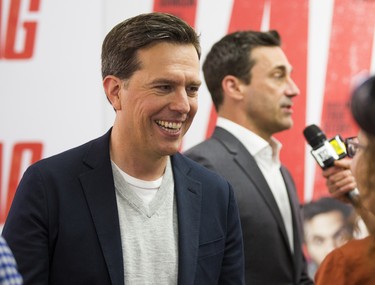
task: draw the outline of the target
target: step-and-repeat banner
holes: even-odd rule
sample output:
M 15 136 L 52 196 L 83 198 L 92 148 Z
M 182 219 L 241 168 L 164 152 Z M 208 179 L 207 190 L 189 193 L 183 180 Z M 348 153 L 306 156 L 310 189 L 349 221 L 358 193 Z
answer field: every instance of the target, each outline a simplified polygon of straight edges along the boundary
M 111 126 L 114 116 L 114 112 L 106 99 L 101 85 L 100 64 L 101 43 L 108 31 L 117 23 L 136 14 L 154 11 L 169 12 L 182 18 L 195 27 L 201 36 L 202 52 L 203 59 L 213 43 L 229 32 L 247 29 L 262 30 L 277 29 L 282 37 L 283 47 L 294 68 L 293 76 L 301 91 L 301 95 L 295 98 L 294 115 L 295 126 L 291 129 L 276 136 L 284 143 L 281 158 L 291 171 L 296 181 L 300 202 L 309 201 L 327 193 L 321 174 L 310 154 L 302 133 L 306 126 L 313 123 L 319 125 L 329 138 L 339 134 L 344 137 L 356 135 L 357 130 L 351 119 L 348 104 L 351 89 L 357 78 L 372 72 L 374 43 L 375 1 L 369 0 L 149 0 L 0 0 L 0 229 L 5 219 L 18 183 L 26 167 L 34 162 L 85 142 L 102 134 Z M 200 142 L 210 135 L 215 124 L 216 117 L 207 88 L 203 85 L 200 92 L 198 113 L 191 128 L 183 141 L 182 151 Z

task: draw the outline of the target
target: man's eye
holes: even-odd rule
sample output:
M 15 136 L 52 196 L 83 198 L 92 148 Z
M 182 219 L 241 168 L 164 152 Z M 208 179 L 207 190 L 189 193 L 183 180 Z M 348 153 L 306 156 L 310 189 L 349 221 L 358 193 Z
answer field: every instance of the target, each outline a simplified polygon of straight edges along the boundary
M 159 91 L 167 92 L 171 90 L 173 88 L 169 85 L 160 85 L 156 87 L 158 88 L 157 89 L 161 90 Z
M 276 73 L 275 74 L 274 72 L 273 77 L 279 79 L 284 78 L 284 73 L 278 72 Z
M 199 87 L 197 86 L 189 86 L 191 87 L 187 87 L 186 90 L 188 94 L 197 94 L 199 90 Z

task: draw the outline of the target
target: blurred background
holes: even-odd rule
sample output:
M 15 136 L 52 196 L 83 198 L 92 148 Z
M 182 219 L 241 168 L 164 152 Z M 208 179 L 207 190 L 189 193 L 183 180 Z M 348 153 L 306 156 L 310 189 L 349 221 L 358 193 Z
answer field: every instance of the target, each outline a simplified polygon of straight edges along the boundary
M 339 134 L 343 137 L 355 136 L 357 132 L 348 108 L 348 99 L 353 86 L 374 70 L 374 45 L 375 1 L 369 0 L 149 0 L 0 0 L 0 231 L 5 219 L 18 183 L 26 167 L 35 161 L 78 145 L 103 134 L 111 127 L 115 113 L 106 99 L 101 83 L 100 57 L 101 45 L 105 35 L 115 24 L 137 14 L 154 11 L 167 12 L 177 15 L 193 26 L 201 36 L 202 60 L 214 42 L 229 32 L 248 29 L 261 30 L 277 29 L 281 35 L 284 50 L 293 66 L 293 77 L 302 92 L 294 101 L 294 127 L 277 136 L 283 144 L 281 159 L 291 171 L 297 185 L 299 198 L 302 204 L 315 200 L 328 194 L 321 173 L 311 155 L 302 133 L 306 126 L 313 124 L 319 125 L 329 138 Z M 206 86 L 202 85 L 199 97 L 199 109 L 194 122 L 183 142 L 180 150 L 184 150 L 205 139 L 211 134 L 216 118 Z

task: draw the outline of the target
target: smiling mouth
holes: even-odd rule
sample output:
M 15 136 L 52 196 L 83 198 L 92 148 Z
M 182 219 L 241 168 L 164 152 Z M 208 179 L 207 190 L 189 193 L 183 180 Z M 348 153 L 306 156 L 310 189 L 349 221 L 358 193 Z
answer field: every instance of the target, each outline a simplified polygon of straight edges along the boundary
M 164 121 L 160 120 L 155 120 L 156 124 L 164 130 L 171 133 L 175 133 L 181 130 L 182 124 L 182 122 L 177 122 L 179 123 L 173 122 Z

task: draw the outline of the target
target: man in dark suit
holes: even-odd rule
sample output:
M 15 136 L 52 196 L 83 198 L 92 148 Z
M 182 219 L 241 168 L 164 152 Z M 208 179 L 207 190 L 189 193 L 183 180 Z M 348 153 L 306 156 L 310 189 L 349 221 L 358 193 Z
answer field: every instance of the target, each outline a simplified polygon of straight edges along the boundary
M 243 253 L 242 234 L 238 210 L 233 191 L 228 182 L 207 169 L 177 153 L 183 136 L 190 126 L 197 109 L 197 95 L 200 84 L 199 71 L 200 46 L 198 37 L 192 28 L 175 16 L 159 13 L 149 13 L 131 18 L 115 26 L 105 38 L 102 49 L 102 73 L 104 90 L 116 113 L 115 121 L 112 128 L 103 136 L 78 147 L 36 163 L 26 171 L 19 185 L 3 231 L 14 254 L 26 284 L 88 284 L 93 285 L 122 284 L 244 284 Z
M 211 138 L 188 150 L 185 154 L 194 160 L 222 175 L 232 184 L 239 206 L 244 241 L 245 259 L 245 284 L 262 285 L 313 284 L 307 275 L 306 263 L 302 250 L 302 224 L 300 214 L 300 208 L 293 179 L 288 171 L 279 161 L 279 153 L 281 145 L 272 135 L 292 127 L 292 99 L 300 93 L 291 76 L 292 67 L 280 46 L 280 37 L 276 31 L 265 32 L 244 31 L 228 34 L 216 43 L 208 54 L 203 65 L 204 76 L 218 115 L 217 125 Z

